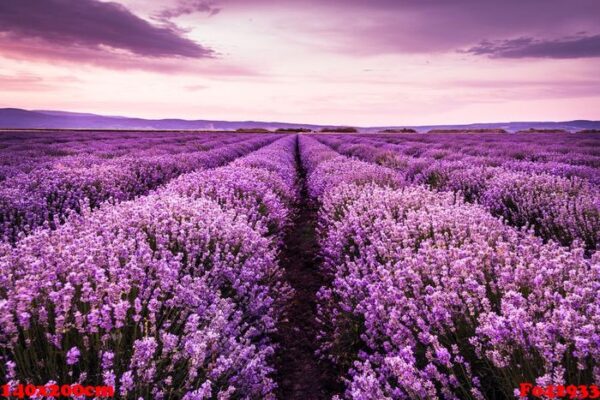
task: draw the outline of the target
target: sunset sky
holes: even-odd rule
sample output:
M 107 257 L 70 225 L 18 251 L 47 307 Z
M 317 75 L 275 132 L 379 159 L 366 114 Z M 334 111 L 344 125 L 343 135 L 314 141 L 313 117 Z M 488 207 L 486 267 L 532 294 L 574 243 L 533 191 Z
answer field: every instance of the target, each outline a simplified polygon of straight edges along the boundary
M 155 118 L 173 117 L 198 119 L 279 121 L 370 126 L 543 120 L 600 119 L 600 0 L 405 0 L 167 0 L 120 0 L 114 3 L 95 0 L 0 0 L 0 107 L 62 110 Z

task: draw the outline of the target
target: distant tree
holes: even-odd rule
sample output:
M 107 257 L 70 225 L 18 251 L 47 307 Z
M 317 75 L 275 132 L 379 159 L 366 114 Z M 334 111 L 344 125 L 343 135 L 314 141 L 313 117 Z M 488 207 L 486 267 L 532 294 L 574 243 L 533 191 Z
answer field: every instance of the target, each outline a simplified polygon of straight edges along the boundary
M 388 129 L 385 129 L 379 132 L 382 133 L 416 133 L 418 132 L 414 129 L 408 128 L 392 128 Z
M 547 133 L 560 134 L 564 134 L 569 133 L 568 131 L 561 129 L 541 129 L 531 128 L 527 130 L 521 130 L 516 132 L 517 134 L 526 133 Z
M 433 129 L 427 132 L 430 134 L 453 134 L 457 133 L 476 134 L 482 134 L 486 133 L 493 134 L 502 134 L 509 133 L 505 130 L 500 128 L 483 128 L 479 129 Z
M 238 128 L 236 131 L 236 132 L 241 133 L 268 133 L 272 132 L 271 130 L 264 128 Z
M 279 128 L 275 131 L 277 132 L 286 133 L 293 133 L 312 132 L 312 130 L 307 128 Z
M 359 129 L 352 127 L 326 127 L 319 130 L 322 132 L 326 132 L 345 133 L 357 133 Z

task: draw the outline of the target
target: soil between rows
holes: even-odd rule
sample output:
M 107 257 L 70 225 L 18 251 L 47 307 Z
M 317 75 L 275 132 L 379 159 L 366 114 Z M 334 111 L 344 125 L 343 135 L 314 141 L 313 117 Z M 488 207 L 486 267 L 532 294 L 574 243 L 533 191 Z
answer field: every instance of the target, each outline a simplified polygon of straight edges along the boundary
M 287 318 L 280 324 L 277 338 L 279 346 L 276 356 L 277 383 L 278 383 L 277 395 L 278 399 L 291 399 L 316 400 L 330 398 L 332 393 L 338 390 L 330 363 L 319 360 L 315 353 L 317 349 L 316 333 L 318 328 L 316 322 L 316 293 L 325 281 L 319 270 L 318 245 L 316 233 L 317 209 L 308 197 L 306 183 L 306 172 L 302 166 L 298 148 L 296 146 L 296 159 L 299 173 L 300 197 L 293 222 L 285 237 L 285 242 L 280 257 L 280 265 L 284 270 L 286 281 L 296 290 L 287 310 Z

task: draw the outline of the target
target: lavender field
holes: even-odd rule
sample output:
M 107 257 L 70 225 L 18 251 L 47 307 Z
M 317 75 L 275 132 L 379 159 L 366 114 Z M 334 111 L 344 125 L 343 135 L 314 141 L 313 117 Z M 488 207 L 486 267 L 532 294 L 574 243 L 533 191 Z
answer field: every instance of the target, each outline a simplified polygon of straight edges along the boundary
M 113 385 L 117 399 L 502 399 L 519 397 L 519 385 L 524 382 L 542 385 L 592 385 L 600 379 L 600 134 L 493 133 L 469 134 L 326 134 L 202 132 L 68 131 L 0 131 L 0 374 L 2 383 Z

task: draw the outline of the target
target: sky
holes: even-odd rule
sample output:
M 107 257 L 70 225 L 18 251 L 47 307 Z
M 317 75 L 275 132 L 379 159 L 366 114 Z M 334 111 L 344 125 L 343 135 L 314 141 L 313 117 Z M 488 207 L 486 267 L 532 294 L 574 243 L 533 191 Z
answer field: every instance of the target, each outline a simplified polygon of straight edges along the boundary
M 150 118 L 176 118 L 226 120 L 250 120 L 366 126 L 444 124 L 516 121 L 557 121 L 600 118 L 600 1 L 596 0 L 170 0 L 120 0 L 113 2 L 94 0 L 0 0 L 0 107 L 71 111 Z

